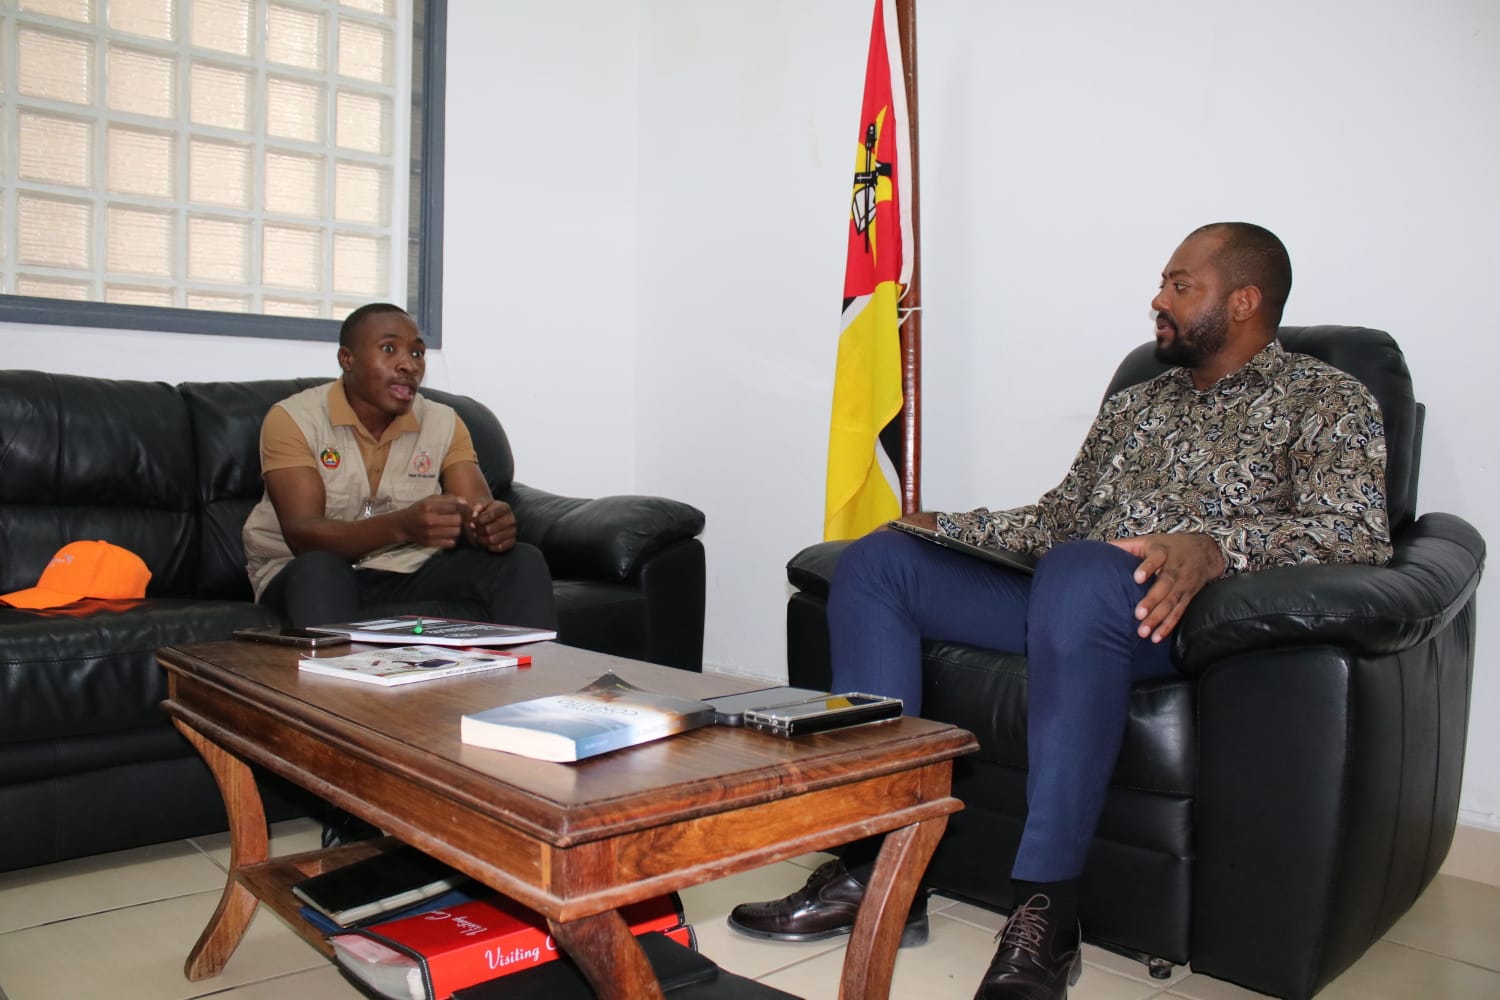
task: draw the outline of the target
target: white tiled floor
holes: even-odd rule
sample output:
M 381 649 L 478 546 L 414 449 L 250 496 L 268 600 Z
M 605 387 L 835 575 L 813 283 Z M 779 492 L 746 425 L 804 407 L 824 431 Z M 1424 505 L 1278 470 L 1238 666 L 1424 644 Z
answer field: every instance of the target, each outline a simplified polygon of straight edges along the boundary
M 183 960 L 217 903 L 228 859 L 225 838 L 221 835 L 0 874 L 0 1000 L 182 1000 L 213 995 L 224 1000 L 358 1000 L 359 994 L 273 914 L 262 909 L 220 977 L 193 984 L 182 975 Z M 1493 1000 L 1500 997 L 1500 889 L 1441 874 L 1417 904 L 1365 957 L 1319 995 L 1328 1000 Z M 697 929 L 701 950 L 725 968 L 810 1000 L 835 999 L 843 943 L 798 945 L 755 941 L 731 933 L 723 919 L 737 901 L 774 898 L 796 888 L 821 857 L 812 856 L 686 890 L 682 895 L 689 919 Z M 932 935 L 928 945 L 899 952 L 892 995 L 900 1000 L 968 1000 L 988 963 L 1003 916 L 936 896 L 930 904 Z M 1182 968 L 1168 981 L 1154 981 L 1138 964 L 1086 945 L 1084 976 L 1070 994 L 1072 1000 L 1247 1000 L 1258 995 Z M 310 821 L 291 821 L 273 829 L 273 854 L 316 848 L 319 828 Z

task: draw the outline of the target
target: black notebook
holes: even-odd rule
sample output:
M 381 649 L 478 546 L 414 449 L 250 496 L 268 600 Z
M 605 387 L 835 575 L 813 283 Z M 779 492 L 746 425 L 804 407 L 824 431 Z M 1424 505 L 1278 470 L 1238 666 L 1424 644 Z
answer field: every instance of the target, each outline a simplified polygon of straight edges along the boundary
M 581 971 L 565 954 L 556 960 L 455 991 L 451 1000 L 515 1000 L 519 998 L 545 998 L 549 1000 L 593 1000 L 595 994 Z M 666 993 L 690 985 L 714 980 L 720 975 L 716 963 L 691 948 L 679 944 L 659 932 L 650 932 L 636 937 Z
M 291 888 L 297 897 L 341 926 L 346 927 L 372 916 L 397 910 L 441 895 L 469 881 L 466 876 L 413 848 L 403 846 L 301 881 Z
M 1037 557 L 1031 553 L 977 545 L 948 536 L 938 531 L 901 521 L 892 520 L 887 525 L 892 528 L 966 555 L 984 560 L 1027 575 L 1034 574 Z

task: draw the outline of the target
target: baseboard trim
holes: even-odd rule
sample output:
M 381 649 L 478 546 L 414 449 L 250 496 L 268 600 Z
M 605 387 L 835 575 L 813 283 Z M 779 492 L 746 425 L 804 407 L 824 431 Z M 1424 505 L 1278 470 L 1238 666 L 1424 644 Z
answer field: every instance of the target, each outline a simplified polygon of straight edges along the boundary
M 1500 888 L 1500 830 L 1460 824 L 1456 828 L 1452 846 L 1440 869 L 1440 873 L 1467 879 Z

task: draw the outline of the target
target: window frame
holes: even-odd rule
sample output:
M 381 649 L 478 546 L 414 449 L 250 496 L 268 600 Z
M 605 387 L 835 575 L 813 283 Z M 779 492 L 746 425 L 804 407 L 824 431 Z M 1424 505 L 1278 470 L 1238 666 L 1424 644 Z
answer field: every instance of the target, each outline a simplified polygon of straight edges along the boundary
M 418 242 L 415 268 L 408 271 L 406 303 L 402 303 L 417 323 L 429 348 L 441 348 L 441 311 L 445 97 L 445 48 L 448 0 L 415 0 L 413 8 L 412 108 L 408 195 L 414 194 L 421 213 L 418 220 L 409 220 L 405 243 L 396 236 L 393 252 L 409 250 L 411 239 Z M 337 342 L 341 321 L 337 320 L 87 301 L 7 294 L 0 294 L 0 323 L 115 329 L 125 333 L 146 331 L 325 342 Z

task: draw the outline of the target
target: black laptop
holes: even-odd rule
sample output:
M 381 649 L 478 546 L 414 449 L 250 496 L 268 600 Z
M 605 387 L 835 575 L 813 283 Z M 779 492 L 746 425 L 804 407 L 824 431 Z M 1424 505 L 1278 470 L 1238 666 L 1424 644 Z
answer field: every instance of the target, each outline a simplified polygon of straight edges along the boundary
M 1031 553 L 977 545 L 954 538 L 932 529 L 893 519 L 887 526 L 926 540 L 949 549 L 1002 566 L 1015 571 L 1029 575 L 1034 572 L 1037 557 Z

